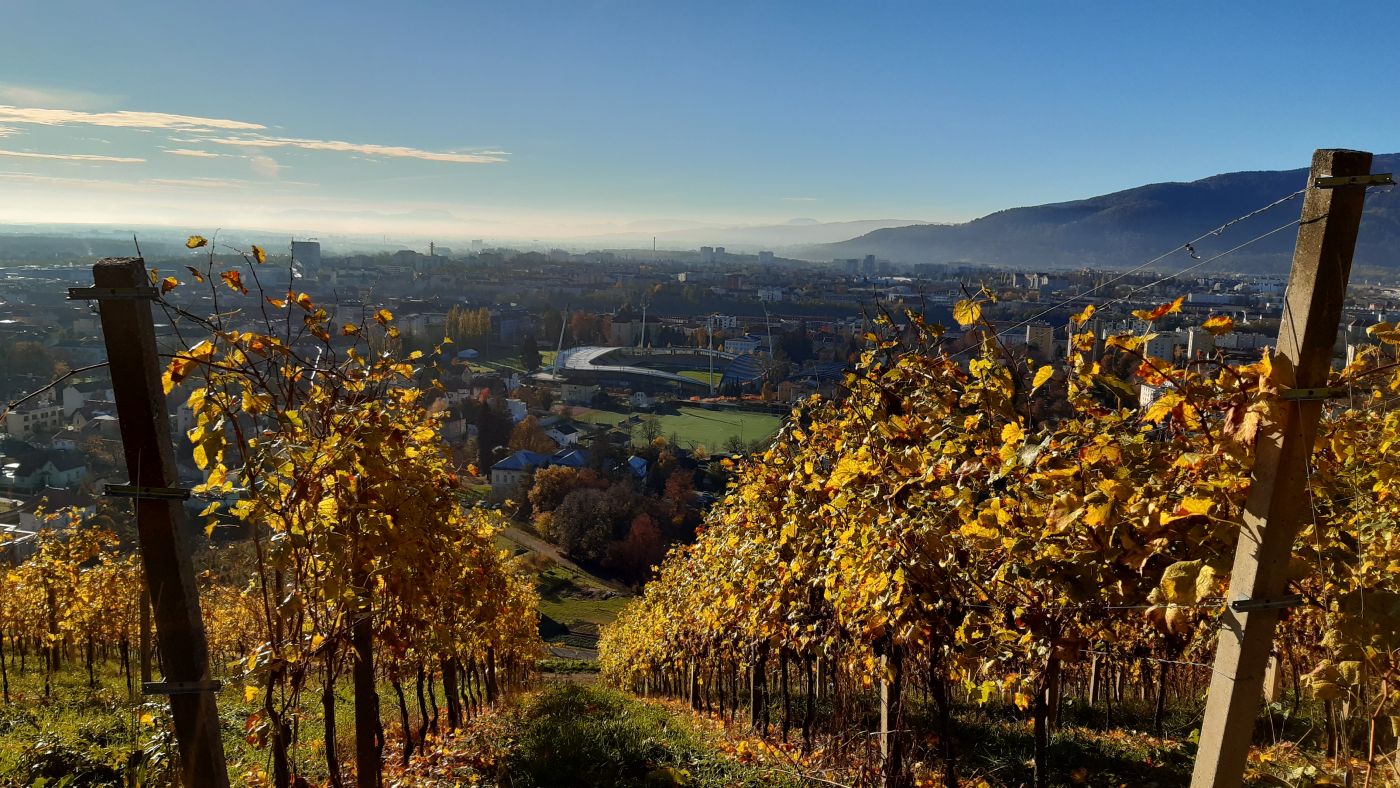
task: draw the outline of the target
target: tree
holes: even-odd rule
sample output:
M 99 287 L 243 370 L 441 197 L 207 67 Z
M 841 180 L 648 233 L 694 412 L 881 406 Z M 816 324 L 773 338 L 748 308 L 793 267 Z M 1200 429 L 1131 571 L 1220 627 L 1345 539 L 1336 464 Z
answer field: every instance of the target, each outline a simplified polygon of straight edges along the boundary
M 548 346 L 552 346 L 559 340 L 563 322 L 563 316 L 559 310 L 548 306 L 544 311 L 542 316 L 543 332 L 543 338 Z
M 608 497 L 604 491 L 590 488 L 572 490 L 551 513 L 549 538 L 568 556 L 577 560 L 598 562 L 606 556 L 608 547 L 613 537 L 613 522 Z
M 1143 357 L 1144 336 L 1119 335 L 1105 342 L 1137 356 L 1136 376 L 1164 391 L 1148 409 L 1107 403 L 1097 391 L 1129 385 L 1086 354 L 1095 337 L 1077 333 L 1065 385 L 1071 412 L 1060 420 L 1036 421 L 1032 405 L 1037 389 L 1055 382 L 1053 371 L 1006 354 L 981 314 L 982 299 L 958 303 L 953 314 L 982 335 L 965 367 L 941 351 L 941 329 L 916 321 L 905 331 L 883 318 L 843 401 L 804 404 L 764 454 L 742 463 L 731 495 L 712 511 L 697 542 L 670 554 L 638 606 L 605 630 L 599 646 L 604 675 L 611 680 L 690 687 L 746 665 L 752 670 L 754 727 L 764 730 L 769 654 L 784 664 L 820 660 L 843 674 L 839 683 L 880 687 L 888 714 L 882 714 L 883 785 L 908 784 L 900 753 L 912 738 L 900 721 L 904 690 L 915 678 L 930 690 L 945 785 L 958 785 L 949 724 L 952 686 L 975 687 L 981 703 L 1000 701 L 1030 717 L 1036 785 L 1048 785 L 1050 725 L 1068 680 L 1088 675 L 1087 654 L 1106 655 L 1128 677 L 1152 658 L 1159 703 L 1170 684 L 1164 669 L 1209 644 L 1220 606 L 1248 489 L 1254 438 L 1273 410 L 1282 406 L 1269 357 L 1238 367 L 1177 369 Z M 1358 478 L 1322 463 L 1313 475 L 1320 501 L 1332 497 L 1345 512 L 1333 521 L 1324 505 L 1294 551 L 1300 569 L 1329 565 L 1299 590 L 1335 602 L 1298 607 L 1297 616 L 1316 616 L 1303 632 L 1328 631 L 1313 682 L 1319 699 L 1361 698 L 1367 658 L 1388 662 L 1400 648 L 1398 614 L 1378 614 L 1377 598 L 1399 599 L 1387 558 L 1358 559 L 1359 545 L 1395 545 L 1395 540 L 1344 538 L 1329 528 L 1393 528 L 1395 516 L 1363 516 L 1353 508 L 1358 491 L 1388 488 L 1395 475 L 1363 441 L 1400 434 L 1400 419 L 1392 409 L 1381 428 L 1318 434 L 1318 445 L 1340 465 L 1378 469 L 1377 476 Z M 1367 576 L 1365 613 L 1392 617 L 1368 630 L 1346 618 L 1361 602 L 1341 577 Z M 1376 333 L 1400 345 L 1400 330 L 1388 325 Z M 1179 307 L 1179 301 L 1144 314 L 1160 317 Z M 1341 425 L 1359 411 L 1338 408 Z
M 563 466 L 553 466 L 539 469 L 533 474 L 533 481 L 528 496 L 533 510 L 537 513 L 545 513 L 554 511 L 568 494 L 579 487 L 578 470 Z
M 608 553 L 608 563 L 618 571 L 624 578 L 633 583 L 642 583 L 650 576 L 652 567 L 665 556 L 667 546 L 660 529 L 656 525 L 651 516 L 645 513 L 640 513 L 631 521 L 627 536 L 623 541 L 614 544 Z
M 559 447 L 546 433 L 535 416 L 529 415 L 514 426 L 509 439 L 507 446 L 512 451 L 524 450 L 533 452 L 546 454 L 553 453 Z
M 785 333 L 779 341 L 779 345 L 782 350 L 791 361 L 799 365 L 813 357 L 813 344 L 804 320 L 796 331 Z
M 523 367 L 528 371 L 532 371 L 537 370 L 541 366 L 542 356 L 538 348 L 534 335 L 527 335 L 522 342 L 521 349 L 521 359 Z
M 505 446 L 512 435 L 513 423 L 510 417 L 494 401 L 482 404 L 477 416 L 478 466 L 483 469 L 489 468 L 501 458 Z
M 207 286 L 212 315 L 191 315 L 161 297 L 161 305 L 211 329 L 208 337 L 175 353 L 163 374 L 166 390 L 189 380 L 194 464 L 206 475 L 193 491 L 214 501 L 202 513 L 207 533 L 231 516 L 252 534 L 252 564 L 232 595 L 252 615 L 217 615 L 211 620 L 233 622 L 239 635 L 217 634 L 211 641 L 237 644 L 239 673 L 249 700 L 262 700 L 244 727 L 268 748 L 273 784 L 281 788 L 303 783 L 295 757 L 302 692 L 319 686 L 325 715 L 323 751 L 332 786 L 341 786 L 334 717 L 336 680 L 348 669 L 353 681 L 357 782 L 363 788 L 379 787 L 384 743 L 378 688 L 386 678 L 402 700 L 402 677 L 442 672 L 445 688 L 465 664 L 488 663 L 487 693 L 492 699 L 499 686 L 495 664 L 533 661 L 539 652 L 536 590 L 494 544 L 503 524 L 500 514 L 462 507 L 452 454 L 441 438 L 441 414 L 412 383 L 421 373 L 422 351 L 399 356 L 393 314 L 381 309 L 362 322 L 339 326 L 340 341 L 332 341 L 330 316 L 306 294 L 274 299 L 256 284 L 264 256 L 255 247 L 242 266 L 216 272 L 212 249 L 203 272 L 191 270 Z M 251 295 L 243 275 L 258 289 L 253 302 L 300 315 L 295 319 L 269 316 L 263 326 L 227 325 L 225 315 L 257 313 L 258 309 L 220 309 L 221 300 Z M 477 413 L 484 453 L 509 435 L 510 419 L 489 406 Z M 402 713 L 404 761 L 426 738 L 426 729 L 412 730 Z M 181 285 L 173 277 L 162 283 L 162 293 Z M 187 243 L 193 248 L 209 243 L 197 235 Z

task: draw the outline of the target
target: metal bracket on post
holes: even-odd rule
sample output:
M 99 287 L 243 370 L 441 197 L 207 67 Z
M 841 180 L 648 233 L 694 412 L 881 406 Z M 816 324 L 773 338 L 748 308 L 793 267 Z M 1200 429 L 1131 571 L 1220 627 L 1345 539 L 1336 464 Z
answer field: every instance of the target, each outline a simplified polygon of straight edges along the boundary
M 152 287 L 115 288 L 111 287 L 68 288 L 67 300 L 155 300 L 160 296 L 156 288 Z
M 1352 393 L 1350 389 L 1343 387 L 1317 387 L 1313 388 L 1296 388 L 1283 390 L 1280 395 L 1282 399 L 1290 401 L 1306 401 L 1325 400 L 1345 397 Z
M 177 695 L 207 693 L 218 693 L 222 688 L 222 682 L 218 680 L 207 680 L 205 681 L 181 682 L 177 681 L 155 682 L 145 682 L 142 686 L 142 695 Z
M 1391 173 L 1378 173 L 1369 175 L 1322 177 L 1315 179 L 1314 184 L 1315 188 L 1324 189 L 1329 189 L 1348 186 L 1367 186 L 1396 185 Z
M 120 485 L 106 484 L 104 488 L 104 495 L 111 497 L 120 497 L 144 499 L 187 500 L 191 497 L 191 491 L 183 488 L 145 487 L 130 485 Z
M 1292 608 L 1302 604 L 1304 600 L 1301 595 L 1290 595 L 1278 599 L 1268 600 L 1238 599 L 1230 602 L 1229 606 L 1234 612 L 1244 613 L 1268 610 Z

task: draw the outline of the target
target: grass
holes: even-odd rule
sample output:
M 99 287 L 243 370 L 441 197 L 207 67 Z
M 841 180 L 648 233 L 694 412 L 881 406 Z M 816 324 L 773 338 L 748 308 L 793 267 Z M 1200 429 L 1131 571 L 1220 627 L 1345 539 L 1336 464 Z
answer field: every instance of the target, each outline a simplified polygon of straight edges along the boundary
M 173 767 L 177 759 L 166 699 L 157 697 L 128 697 L 124 678 L 115 660 L 97 665 L 97 688 L 90 688 L 80 662 L 74 659 L 53 675 L 50 697 L 44 698 L 42 674 L 32 654 L 27 672 L 10 671 L 11 704 L 0 704 L 0 785 L 60 785 L 83 786 L 174 785 Z M 243 700 L 241 682 L 225 680 L 218 702 L 223 743 L 231 777 L 236 783 L 247 770 L 266 767 L 265 753 L 255 750 L 245 739 L 245 721 L 255 709 Z M 298 760 L 306 777 L 324 777 L 324 763 L 308 743 L 321 740 L 320 703 L 307 697 L 302 720 L 302 746 Z M 354 711 L 345 691 L 345 701 L 337 705 L 342 754 L 349 751 Z
M 504 761 L 513 788 L 636 786 L 791 786 L 779 775 L 755 765 L 742 764 L 721 754 L 712 741 L 693 725 L 693 720 L 612 690 L 589 685 L 554 684 L 527 700 L 521 709 L 513 747 Z
M 566 646 L 580 651 L 570 652 L 569 656 L 592 656 L 596 654 L 597 637 L 600 627 L 615 620 L 621 610 L 631 599 L 608 588 L 593 578 L 565 567 L 555 564 L 539 574 L 538 586 L 541 594 L 540 611 L 542 618 L 542 635 L 548 643 Z
M 714 410 L 682 405 L 673 413 L 661 413 L 654 415 L 641 415 L 642 419 L 656 419 L 659 434 L 669 439 L 674 436 L 681 447 L 693 449 L 701 445 L 712 451 L 720 451 L 732 438 L 737 437 L 747 445 L 770 438 L 781 427 L 781 418 L 776 414 L 735 410 Z M 593 424 L 613 426 L 627 419 L 634 414 L 611 410 L 591 409 L 575 413 L 577 420 Z
M 720 371 L 712 372 L 705 370 L 684 370 L 677 373 L 681 376 L 714 386 L 718 387 L 724 374 Z
M 572 659 L 546 658 L 538 661 L 536 667 L 541 673 L 557 673 L 561 674 L 574 673 L 595 673 L 599 672 L 599 664 L 595 661 Z
M 97 663 L 97 688 L 90 688 L 80 660 L 71 660 L 51 678 L 51 695 L 46 699 L 43 694 L 43 678 L 35 656 L 30 654 L 28 671 L 9 670 L 11 703 L 0 703 L 0 786 L 20 785 L 53 788 L 159 786 L 175 785 L 177 756 L 167 701 L 164 697 L 140 697 L 130 698 L 116 660 Z M 272 770 L 268 750 L 256 748 L 249 740 L 246 723 L 262 701 L 245 702 L 241 680 L 225 678 L 217 699 L 221 733 L 230 779 L 234 785 L 246 785 Z M 322 746 L 323 730 L 319 682 L 311 682 L 303 691 L 299 710 L 293 711 L 299 726 L 299 744 L 291 754 L 297 774 L 317 785 L 328 779 Z M 354 758 L 354 721 L 353 694 L 348 677 L 342 677 L 336 691 L 337 749 L 343 765 Z M 399 724 L 392 686 L 386 681 L 379 685 L 382 720 L 390 743 L 383 753 L 387 762 L 398 758 Z M 417 713 L 410 700 L 412 724 L 417 725 Z M 438 687 L 438 703 L 444 702 Z

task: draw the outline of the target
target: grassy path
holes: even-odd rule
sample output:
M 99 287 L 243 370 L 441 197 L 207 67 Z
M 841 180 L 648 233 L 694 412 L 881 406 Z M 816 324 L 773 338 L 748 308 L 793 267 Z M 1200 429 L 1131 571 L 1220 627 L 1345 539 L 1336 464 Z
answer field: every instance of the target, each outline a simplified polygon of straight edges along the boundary
M 589 684 L 553 682 L 514 705 L 484 716 L 468 731 L 444 742 L 440 750 L 418 761 L 401 776 L 403 785 L 480 785 L 519 788 L 656 788 L 668 786 L 724 787 L 733 786 L 798 786 L 798 780 L 763 763 L 747 750 L 730 747 L 689 713 L 676 711 L 616 691 Z

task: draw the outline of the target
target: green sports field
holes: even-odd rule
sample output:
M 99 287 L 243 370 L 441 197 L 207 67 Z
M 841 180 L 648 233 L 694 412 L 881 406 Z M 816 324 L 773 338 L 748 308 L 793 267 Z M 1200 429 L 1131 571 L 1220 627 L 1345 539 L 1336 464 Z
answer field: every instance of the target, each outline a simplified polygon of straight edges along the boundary
M 680 446 L 691 449 L 701 445 L 711 451 L 721 451 L 731 437 L 736 436 L 746 444 L 771 437 L 781 425 L 781 418 L 774 414 L 732 410 L 711 410 L 683 405 L 676 413 L 665 413 L 658 415 L 638 414 L 642 420 L 657 419 L 659 435 L 669 439 L 674 435 Z M 617 425 L 634 414 L 605 410 L 579 410 L 574 414 L 577 420 L 593 424 Z M 641 428 L 633 426 L 634 438 Z

